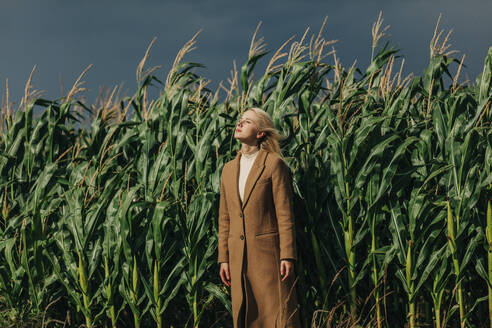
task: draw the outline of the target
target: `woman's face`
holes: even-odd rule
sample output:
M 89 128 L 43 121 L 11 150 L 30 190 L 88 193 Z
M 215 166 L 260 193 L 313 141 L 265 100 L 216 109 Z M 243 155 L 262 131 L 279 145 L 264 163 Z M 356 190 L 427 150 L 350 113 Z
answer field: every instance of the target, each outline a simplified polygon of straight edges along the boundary
M 257 127 L 256 120 L 256 114 L 251 110 L 246 110 L 243 114 L 236 126 L 234 137 L 243 143 L 248 143 L 246 144 L 252 145 L 257 144 L 259 138 L 263 137 L 264 133 L 259 131 Z

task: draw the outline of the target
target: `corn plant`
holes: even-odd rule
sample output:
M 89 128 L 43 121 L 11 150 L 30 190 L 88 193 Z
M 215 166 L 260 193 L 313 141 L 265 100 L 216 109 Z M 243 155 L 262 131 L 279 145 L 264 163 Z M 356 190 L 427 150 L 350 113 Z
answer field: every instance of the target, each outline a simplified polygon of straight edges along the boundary
M 373 27 L 370 65 L 366 68 L 342 66 L 335 50 L 326 50 L 334 41 L 325 41 L 321 31 L 309 39 L 308 30 L 298 40 L 290 39 L 272 53 L 255 31 L 246 61 L 237 72 L 235 65 L 227 87 L 223 82 L 215 93 L 207 88 L 208 80 L 195 71 L 204 65 L 182 61 L 194 46 L 196 35 L 181 49 L 165 79 L 160 79 L 153 68 L 144 70 L 150 47 L 137 68 L 137 89 L 132 97 L 120 97 L 116 89 L 109 90 L 92 105 L 76 98 L 83 89 L 79 78 L 69 94 L 53 101 L 40 98 L 29 81 L 20 107 L 14 112 L 7 92 L 2 108 L 0 130 L 0 306 L 21 318 L 44 311 L 60 319 L 67 313 L 74 325 L 124 327 L 230 326 L 231 305 L 229 291 L 220 284 L 215 259 L 221 170 L 226 162 L 234 158 L 240 145 L 233 137 L 232 129 L 243 111 L 252 106 L 264 108 L 286 138 L 281 141 L 283 154 L 293 174 L 294 206 L 299 258 L 295 266 L 300 279 L 297 287 L 303 325 L 308 326 L 315 311 L 322 314 L 326 326 L 416 327 L 426 325 L 443 328 L 457 321 L 462 328 L 480 325 L 487 312 L 492 325 L 492 280 L 491 155 L 492 47 L 485 58 L 484 69 L 474 82 L 462 83 L 463 60 L 455 59 L 437 29 L 432 39 L 430 63 L 420 76 L 402 77 L 403 61 L 398 50 L 389 44 L 377 47 L 384 33 L 381 14 Z M 260 62 L 272 54 L 263 73 Z M 154 97 L 148 88 L 159 88 Z

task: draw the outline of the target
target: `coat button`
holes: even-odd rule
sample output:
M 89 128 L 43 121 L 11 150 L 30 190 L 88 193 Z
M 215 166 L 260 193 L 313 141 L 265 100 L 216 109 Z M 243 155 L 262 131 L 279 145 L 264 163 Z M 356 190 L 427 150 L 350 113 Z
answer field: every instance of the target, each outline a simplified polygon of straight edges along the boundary
M 242 240 L 244 240 L 244 235 L 241 235 L 240 238 Z
M 239 214 L 240 218 L 243 218 L 243 213 L 241 213 Z

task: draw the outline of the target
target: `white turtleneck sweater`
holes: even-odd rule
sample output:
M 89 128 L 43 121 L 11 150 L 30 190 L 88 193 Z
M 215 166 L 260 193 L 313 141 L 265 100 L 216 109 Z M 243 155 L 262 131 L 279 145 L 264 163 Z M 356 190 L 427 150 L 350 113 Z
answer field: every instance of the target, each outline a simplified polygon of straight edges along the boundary
M 239 183 L 239 193 L 241 201 L 242 202 L 244 198 L 244 194 L 246 181 L 250 171 L 255 159 L 258 154 L 259 151 L 257 151 L 253 154 L 249 155 L 241 154 L 240 162 Z

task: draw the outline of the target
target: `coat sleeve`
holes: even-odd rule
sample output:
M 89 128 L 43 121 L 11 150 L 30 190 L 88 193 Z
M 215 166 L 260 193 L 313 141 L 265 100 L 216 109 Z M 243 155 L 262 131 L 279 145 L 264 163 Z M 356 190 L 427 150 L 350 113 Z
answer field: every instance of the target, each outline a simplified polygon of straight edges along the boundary
M 218 235 L 218 263 L 229 262 L 228 239 L 230 224 L 230 219 L 226 199 L 224 183 L 224 168 L 222 171 L 221 179 L 220 198 L 219 209 L 218 226 L 219 230 Z
M 280 259 L 286 259 L 297 260 L 295 229 L 293 214 L 292 199 L 293 192 L 292 192 L 290 171 L 288 166 L 283 159 L 279 158 L 275 162 L 272 172 L 272 189 L 278 227 L 279 232 L 280 250 Z

